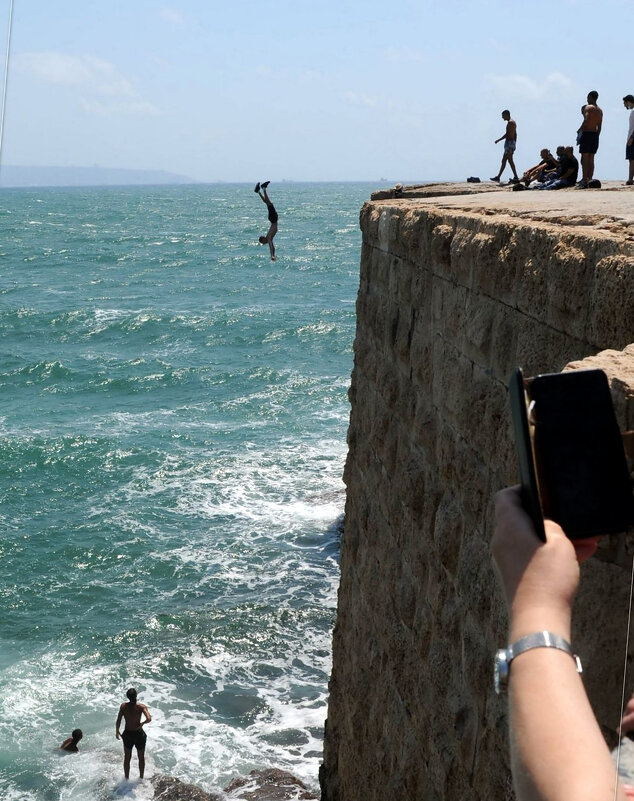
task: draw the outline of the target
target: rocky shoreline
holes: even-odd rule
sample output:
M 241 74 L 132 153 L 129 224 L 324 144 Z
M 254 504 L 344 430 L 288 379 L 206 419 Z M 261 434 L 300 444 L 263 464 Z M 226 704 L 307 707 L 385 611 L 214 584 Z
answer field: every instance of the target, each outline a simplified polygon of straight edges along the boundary
M 302 781 L 288 772 L 278 769 L 252 770 L 248 776 L 234 779 L 223 789 L 223 794 L 209 793 L 195 785 L 187 784 L 172 776 L 157 774 L 151 780 L 154 790 L 154 799 L 162 801 L 224 801 L 228 798 L 243 801 L 311 801 L 319 797 L 310 791 Z

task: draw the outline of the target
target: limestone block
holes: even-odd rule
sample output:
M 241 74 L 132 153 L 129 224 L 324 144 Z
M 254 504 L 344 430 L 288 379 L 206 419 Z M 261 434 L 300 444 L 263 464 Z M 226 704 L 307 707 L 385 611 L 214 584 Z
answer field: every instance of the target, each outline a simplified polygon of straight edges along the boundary
M 471 396 L 463 389 L 471 385 L 473 363 L 458 350 L 450 344 L 437 337 L 433 344 L 433 366 L 434 376 L 432 392 L 435 406 L 441 410 L 441 414 L 460 428 L 464 425 L 468 425 L 468 419 L 471 413 Z
M 497 304 L 491 335 L 491 353 L 490 364 L 494 377 L 507 385 L 513 370 L 517 365 L 518 316 L 514 310 L 502 304 Z
M 453 226 L 442 224 L 438 224 L 431 230 L 430 255 L 430 265 L 433 272 L 438 275 L 448 278 L 451 274 L 451 255 L 452 241 L 454 234 L 454 230 Z
M 456 486 L 460 488 L 460 495 L 462 499 L 462 510 L 466 527 L 482 529 L 484 525 L 484 514 L 490 489 L 489 468 L 489 460 L 475 449 L 474 444 L 465 438 L 458 438 L 456 442 L 455 455 L 455 474 Z
M 502 228 L 483 227 L 479 224 L 472 231 L 469 244 L 470 258 L 472 265 L 472 289 L 476 292 L 481 291 L 496 297 L 500 280 L 504 281 L 506 270 L 506 262 L 499 257 L 504 243 L 509 238 L 506 230 Z
M 584 665 L 584 682 L 599 722 L 613 729 L 618 725 L 627 633 L 631 560 L 628 569 L 593 559 L 582 566 L 582 573 L 573 616 L 573 640 Z M 634 690 L 634 677 L 628 673 L 628 694 Z M 628 661 L 630 666 L 634 657 L 634 644 L 631 643 L 628 652 Z
M 409 268 L 411 273 L 411 280 L 410 289 L 411 295 L 410 300 L 411 306 L 419 311 L 419 312 L 428 316 L 431 308 L 431 297 L 432 275 L 431 271 L 422 267 L 420 263 L 412 263 Z
M 451 241 L 450 254 L 450 276 L 457 283 L 467 287 L 471 288 L 472 284 L 472 275 L 474 260 L 474 248 L 473 244 L 474 232 L 466 228 L 457 228 Z
M 443 338 L 462 350 L 465 337 L 467 298 L 470 292 L 466 287 L 443 280 L 435 279 L 432 285 L 432 299 L 434 310 L 434 330 L 442 330 Z
M 554 249 L 548 267 L 547 281 L 548 303 L 547 323 L 554 328 L 563 331 L 574 337 L 583 338 L 587 327 L 587 320 L 590 312 L 588 302 L 594 270 L 586 252 L 561 239 Z
M 365 203 L 362 208 L 360 214 L 360 227 L 363 233 L 364 240 L 369 241 L 376 241 L 378 238 L 378 230 L 380 215 L 379 209 L 375 204 Z
M 565 366 L 565 371 L 582 369 L 600 369 L 606 372 L 611 389 L 613 403 L 621 431 L 634 430 L 634 344 L 621 351 L 609 349 L 580 361 L 572 362 Z
M 487 231 L 474 236 L 473 243 L 475 247 L 473 277 L 473 286 L 474 290 L 511 306 L 515 305 L 517 292 L 518 276 L 521 262 L 525 257 L 524 241 L 518 241 L 518 229 L 514 226 L 487 225 Z
M 587 337 L 597 350 L 611 348 L 622 348 L 634 341 L 634 258 L 615 255 L 601 259 L 596 265 L 590 301 L 591 312 L 588 324 Z
M 533 319 L 543 322 L 545 320 L 548 306 L 548 262 L 550 258 L 550 252 L 528 251 L 519 266 L 519 281 L 517 297 L 517 308 Z
M 377 234 L 376 247 L 384 253 L 390 253 L 390 243 L 393 242 L 398 231 L 398 218 L 397 213 L 390 207 L 383 206 L 379 212 L 378 229 Z
M 409 307 L 405 306 L 400 309 L 397 319 L 396 329 L 394 343 L 394 355 L 405 368 L 409 371 L 411 363 L 410 355 L 416 315 L 414 311 Z
M 452 491 L 448 491 L 443 494 L 434 522 L 433 541 L 441 562 L 448 575 L 453 576 L 456 572 L 459 559 L 461 546 L 465 528 L 465 522 L 460 501 L 456 493 Z
M 464 352 L 477 364 L 488 367 L 491 359 L 493 328 L 499 304 L 486 296 L 471 291 L 465 300 L 463 327 L 464 331 Z
M 560 371 L 568 361 L 584 357 L 591 354 L 592 348 L 590 344 L 573 338 L 545 326 L 538 321 L 520 314 L 518 323 L 517 364 L 522 367 L 526 376 L 532 376 L 540 373 Z
M 419 250 L 421 234 L 420 215 L 417 211 L 409 210 L 402 216 L 399 233 L 399 245 L 411 254 L 415 254 Z

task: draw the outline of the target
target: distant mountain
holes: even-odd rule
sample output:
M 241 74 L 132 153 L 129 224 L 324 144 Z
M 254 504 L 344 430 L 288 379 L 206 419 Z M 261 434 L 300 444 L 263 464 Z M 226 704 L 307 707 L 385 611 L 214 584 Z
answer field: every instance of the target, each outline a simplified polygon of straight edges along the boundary
M 79 167 L 11 166 L 7 165 L 0 168 L 0 187 L 33 187 L 56 186 L 62 187 L 79 186 L 103 186 L 181 184 L 198 183 L 189 177 L 161 170 L 114 169 L 98 167 Z

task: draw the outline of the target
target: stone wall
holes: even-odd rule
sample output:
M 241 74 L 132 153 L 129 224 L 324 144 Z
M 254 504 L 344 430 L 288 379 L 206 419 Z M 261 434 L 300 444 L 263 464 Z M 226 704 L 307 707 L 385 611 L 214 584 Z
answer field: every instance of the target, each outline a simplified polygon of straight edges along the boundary
M 506 640 L 506 612 L 493 575 L 488 545 L 492 531 L 492 496 L 496 490 L 517 480 L 506 386 L 513 366 L 522 365 L 526 375 L 563 370 L 566 364 L 610 348 L 600 359 L 612 376 L 621 426 L 634 429 L 634 348 L 625 347 L 634 340 L 634 249 L 629 238 L 568 221 L 566 225 L 497 211 L 444 206 L 430 202 L 401 200 L 365 204 L 361 214 L 363 240 L 354 369 L 350 391 L 349 453 L 344 476 L 348 488 L 330 700 L 321 777 L 323 801 L 455 801 L 511 798 L 505 702 L 492 692 L 492 656 Z M 629 584 L 625 538 L 605 538 L 600 555 L 584 566 L 575 622 L 575 645 L 584 662 L 586 682 L 601 723 L 614 728 L 618 719 Z

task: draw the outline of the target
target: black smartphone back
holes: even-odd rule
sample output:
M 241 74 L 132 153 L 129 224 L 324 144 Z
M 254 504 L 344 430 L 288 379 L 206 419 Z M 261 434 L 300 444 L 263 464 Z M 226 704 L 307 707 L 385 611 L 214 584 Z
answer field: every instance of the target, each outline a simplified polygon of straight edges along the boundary
M 534 404 L 534 449 L 543 514 L 559 523 L 570 539 L 625 531 L 634 521 L 634 500 L 621 437 L 612 402 L 607 377 L 602 370 L 586 370 L 536 376 L 530 381 L 529 395 Z
M 529 425 L 523 374 L 521 368 L 516 368 L 512 376 L 509 389 L 510 393 L 510 401 L 519 471 L 523 506 L 531 517 L 537 534 L 545 542 L 545 535 L 542 511 L 533 454 Z

